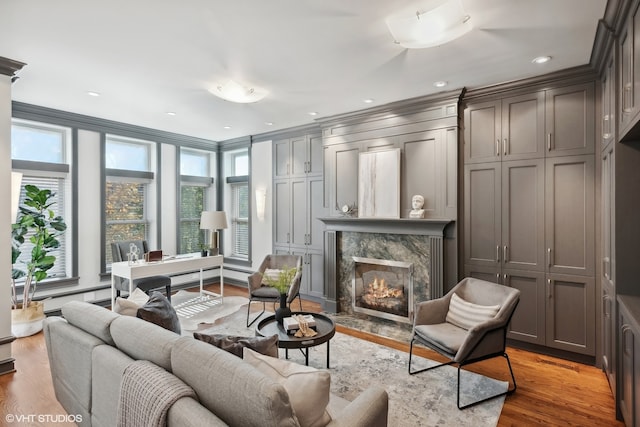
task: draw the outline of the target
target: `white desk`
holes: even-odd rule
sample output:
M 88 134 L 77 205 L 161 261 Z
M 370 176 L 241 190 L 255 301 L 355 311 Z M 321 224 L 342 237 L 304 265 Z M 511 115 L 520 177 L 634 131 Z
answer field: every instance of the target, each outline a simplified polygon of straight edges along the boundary
M 206 294 L 211 296 L 218 297 L 222 300 L 224 292 L 223 269 L 223 255 L 202 257 L 198 254 L 180 255 L 174 258 L 156 262 L 149 262 L 139 261 L 130 264 L 128 261 L 113 263 L 111 271 L 111 303 L 112 311 L 115 304 L 115 296 L 116 292 L 115 283 L 115 278 L 120 277 L 129 280 L 129 295 L 133 290 L 133 280 L 141 278 L 159 275 L 170 275 L 199 270 L 200 290 L 200 295 Z M 216 294 L 203 289 L 203 270 L 220 267 L 220 294 Z

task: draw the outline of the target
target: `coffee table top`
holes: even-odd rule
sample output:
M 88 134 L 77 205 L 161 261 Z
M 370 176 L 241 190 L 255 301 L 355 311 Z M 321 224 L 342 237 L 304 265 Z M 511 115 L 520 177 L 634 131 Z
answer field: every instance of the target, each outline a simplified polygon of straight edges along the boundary
M 316 346 L 330 340 L 335 334 L 335 324 L 332 319 L 322 314 L 306 312 L 292 312 L 292 315 L 302 314 L 303 315 L 312 315 L 317 323 L 313 329 L 318 333 L 313 337 L 295 337 L 293 333 L 289 334 L 285 331 L 284 327 L 275 320 L 275 315 L 268 316 L 260 321 L 257 325 L 255 330 L 256 336 L 267 336 L 278 335 L 279 342 L 277 347 L 287 349 L 299 349 Z

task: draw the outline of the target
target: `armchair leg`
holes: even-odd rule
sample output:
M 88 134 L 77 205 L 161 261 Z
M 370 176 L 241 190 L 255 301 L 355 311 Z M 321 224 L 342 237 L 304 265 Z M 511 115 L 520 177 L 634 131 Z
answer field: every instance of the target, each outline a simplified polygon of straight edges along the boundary
M 487 401 L 501 396 L 505 396 L 514 393 L 517 387 L 515 379 L 510 360 L 506 352 L 500 355 L 505 358 L 507 362 L 509 370 L 513 384 L 513 388 L 509 389 L 503 393 L 499 393 L 465 405 L 460 406 L 460 371 L 463 364 L 458 364 L 458 374 L 457 397 L 457 406 L 460 410 L 468 408 Z M 474 362 L 468 363 L 470 364 Z
M 411 376 L 412 375 L 430 370 L 444 366 L 450 365 L 455 363 L 456 362 L 451 361 L 439 364 L 429 367 L 413 371 L 411 369 L 412 355 L 413 345 L 415 340 L 413 338 L 410 343 L 410 350 L 409 359 L 408 372 Z
M 265 313 L 265 303 L 266 302 L 262 301 L 263 307 L 261 312 L 250 322 L 249 321 L 250 312 L 251 302 L 253 301 L 250 300 L 248 304 L 247 317 L 247 325 L 245 326 L 249 327 Z

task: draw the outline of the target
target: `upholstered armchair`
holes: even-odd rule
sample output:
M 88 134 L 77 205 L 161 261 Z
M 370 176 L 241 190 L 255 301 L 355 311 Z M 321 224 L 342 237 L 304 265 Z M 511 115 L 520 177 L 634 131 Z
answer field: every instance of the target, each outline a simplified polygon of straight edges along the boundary
M 266 256 L 259 268 L 258 271 L 248 276 L 248 281 L 249 301 L 247 315 L 247 327 L 254 323 L 265 311 L 265 306 L 266 302 L 272 302 L 275 304 L 280 298 L 279 292 L 274 288 L 263 283 L 263 275 L 267 269 L 276 270 L 282 270 L 288 268 L 297 268 L 297 272 L 292 281 L 287 298 L 287 303 L 290 305 L 297 296 L 299 300 L 300 311 L 302 311 L 301 299 L 299 293 L 302 275 L 302 256 L 292 255 L 271 254 Z M 251 303 L 254 301 L 259 301 L 263 304 L 261 313 L 256 316 L 250 323 L 249 319 L 250 317 Z
M 506 336 L 509 323 L 519 301 L 520 290 L 473 278 L 465 278 L 442 298 L 416 303 L 412 338 L 410 346 L 409 365 L 409 374 L 415 374 L 446 365 L 457 365 L 458 373 L 457 396 L 457 405 L 460 410 L 497 397 L 513 393 L 516 389 L 516 382 L 506 349 Z M 508 387 L 506 392 L 493 395 L 461 406 L 460 401 L 460 370 L 463 366 L 502 355 L 506 359 L 513 384 L 512 388 Z M 449 362 L 413 371 L 411 366 L 414 347 L 416 343 L 431 349 L 448 358 Z
M 144 261 L 144 256 L 149 250 L 146 240 L 132 240 L 128 241 L 111 242 L 111 246 L 113 262 L 129 261 L 127 255 L 130 251 L 131 243 L 137 247 L 140 261 Z M 167 300 L 171 301 L 171 277 L 161 275 L 135 279 L 133 282 L 133 289 L 139 288 L 147 294 L 152 290 L 161 288 L 165 288 Z M 116 277 L 115 283 L 116 295 L 119 296 L 121 291 L 129 292 L 129 284 L 127 279 Z

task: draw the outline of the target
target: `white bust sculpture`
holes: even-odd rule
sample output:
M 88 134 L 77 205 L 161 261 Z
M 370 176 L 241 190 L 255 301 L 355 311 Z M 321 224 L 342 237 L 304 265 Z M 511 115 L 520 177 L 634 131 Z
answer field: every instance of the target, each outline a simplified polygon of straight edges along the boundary
M 424 218 L 424 211 L 423 207 L 424 203 L 424 197 L 421 195 L 414 195 L 412 198 L 412 209 L 410 212 L 409 217 L 412 218 Z

